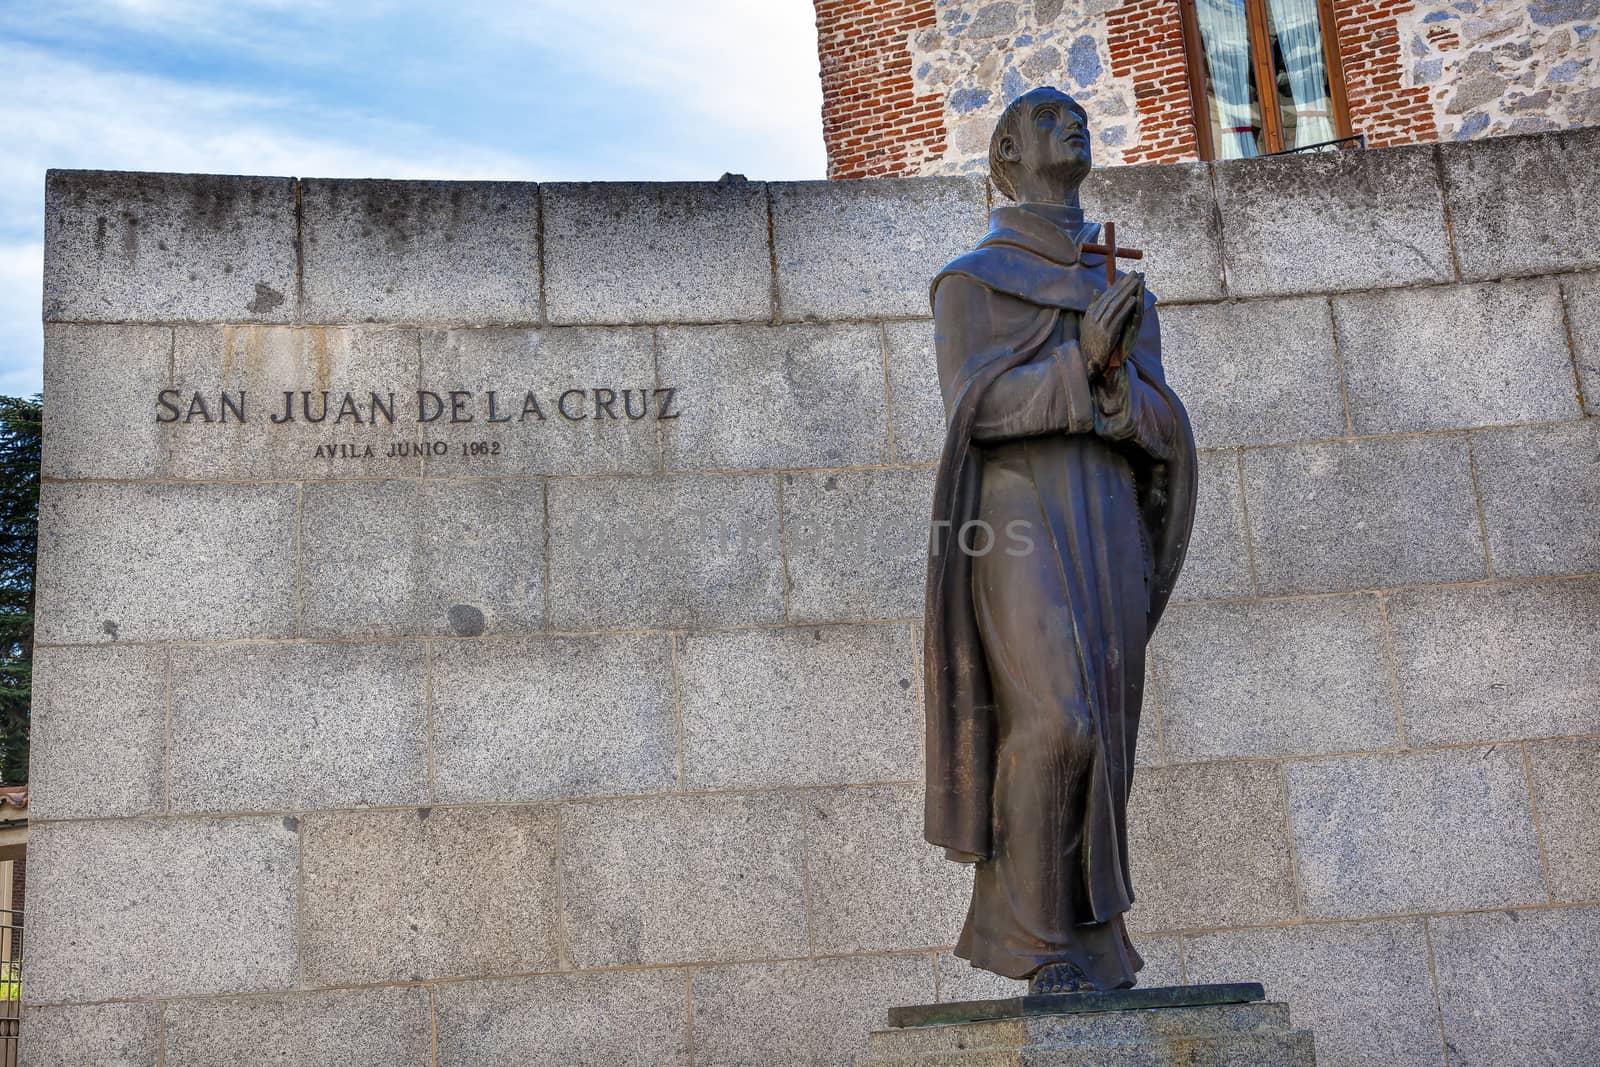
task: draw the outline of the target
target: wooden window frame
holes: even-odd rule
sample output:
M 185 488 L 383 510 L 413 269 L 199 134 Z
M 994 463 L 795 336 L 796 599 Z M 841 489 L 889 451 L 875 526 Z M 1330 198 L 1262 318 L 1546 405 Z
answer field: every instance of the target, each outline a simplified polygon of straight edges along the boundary
M 1268 33 L 1267 0 L 1245 0 L 1253 61 L 1253 76 L 1261 105 L 1264 154 L 1285 151 L 1285 145 Z M 1205 56 L 1194 0 L 1178 0 L 1193 120 L 1200 157 L 1204 162 L 1216 159 L 1205 81 Z M 1332 0 L 1317 0 L 1324 55 L 1328 73 L 1335 137 L 1351 137 L 1351 125 L 1345 81 L 1340 55 L 1338 27 Z

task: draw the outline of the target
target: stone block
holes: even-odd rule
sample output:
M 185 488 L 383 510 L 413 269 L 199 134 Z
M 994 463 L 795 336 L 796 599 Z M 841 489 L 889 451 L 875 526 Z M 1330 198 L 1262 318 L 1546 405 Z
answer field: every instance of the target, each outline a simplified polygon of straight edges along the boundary
M 477 325 L 536 323 L 540 318 L 538 187 L 527 182 L 479 182 L 306 179 L 300 183 L 303 224 L 303 320 L 310 323 L 419 322 Z
M 648 328 L 578 328 L 520 329 L 471 329 L 422 332 L 422 388 L 443 399 L 438 403 L 424 397 L 429 412 L 439 411 L 439 418 L 422 426 L 424 440 L 448 445 L 445 454 L 424 453 L 425 470 L 432 476 L 456 476 L 623 473 L 656 471 L 659 466 L 658 419 L 667 395 L 657 393 L 654 336 Z M 666 411 L 681 407 L 686 401 L 680 395 Z
M 1188 979 L 1198 983 L 1257 981 L 1264 985 L 1270 998 L 1287 1000 L 1295 1024 L 1314 1033 L 1320 1062 L 1358 1067 L 1441 1067 L 1441 1049 L 1426 936 L 1420 919 L 1346 924 L 1309 925 L 1186 936 L 1184 945 Z
M 1465 286 L 1446 286 L 1336 296 L 1332 301 L 1355 433 L 1362 434 L 1407 432 L 1569 418 L 1581 416 L 1557 285 L 1552 279 Z
M 258 817 L 208 820 L 127 820 L 45 823 L 33 827 L 29 844 L 27 1001 L 45 1003 L 288 989 L 296 980 L 296 922 L 297 842 L 293 819 Z
M 340 1067 L 395 1067 L 430 1063 L 433 1051 L 429 993 L 422 987 L 323 992 L 219 1001 L 176 1001 L 165 1006 L 163 1067 Z
M 696 1067 L 739 1067 L 756 1064 L 783 1064 L 798 1067 L 852 1067 L 866 1050 L 868 1031 L 881 1028 L 889 1006 L 932 1002 L 934 993 L 933 968 L 928 954 L 843 958 L 712 967 L 694 971 L 692 992 Z
M 1158 169 L 1127 166 L 1097 169 L 1087 177 L 1080 192 L 1087 220 L 1115 222 L 1118 245 L 1139 248 L 1145 252 L 1143 260 L 1119 262 L 1121 269 L 1147 271 L 1149 288 L 1160 300 L 1171 303 L 1220 299 L 1223 294 L 1219 224 L 1208 166 L 1196 163 L 1164 166 Z
M 334 643 L 232 645 L 185 648 L 175 655 L 171 675 L 171 804 L 174 811 L 266 811 L 425 803 L 429 799 L 424 649 L 419 643 L 386 642 L 373 644 Z
M 890 1009 L 891 1030 L 876 1031 L 869 1040 L 874 1054 L 884 1055 L 892 1048 L 904 1055 L 962 1051 L 968 1048 L 1003 1048 L 1016 1039 L 1028 1039 L 1033 1049 L 1108 1046 L 1283 1028 L 1289 1024 L 1289 1012 L 1286 1004 L 1264 1002 L 1260 983 L 1243 983 L 1225 986 L 1141 987 L 1073 995 L 1057 1009 L 1032 997 L 1033 1003 L 921 1005 Z M 1190 1028 L 1198 1022 L 1200 1033 Z
M 940 458 L 945 438 L 946 419 L 934 345 L 934 330 L 931 320 L 883 323 L 889 383 L 893 461 L 905 463 L 934 463 Z
M 1145 965 L 1138 973 L 1138 986 L 1148 988 L 1186 984 L 1183 970 L 1179 936 L 1162 936 L 1140 935 L 1136 940 L 1136 949 L 1144 959 Z
M 936 953 L 935 964 L 939 986 L 938 1003 L 951 1003 L 972 1000 L 1004 999 L 1025 994 L 1028 986 L 1027 980 L 1012 979 L 975 967 L 949 950 Z
M 607 324 L 685 322 L 766 321 L 772 316 L 772 280 L 765 185 L 758 183 L 555 183 L 543 185 L 545 282 L 550 322 L 568 324 Z
M 1532 742 L 1526 745 L 1543 850 L 1554 899 L 1561 901 L 1600 900 L 1600 739 Z
M 1022 1064 L 1055 1067 L 1243 1067 L 1269 1064 L 1273 1067 L 1314 1067 L 1312 1033 L 1292 1030 L 1288 1006 L 1281 1003 L 1227 1003 L 1178 1006 L 1114 1008 L 1105 1010 L 979 1020 L 874 1031 L 869 1038 L 870 1057 L 860 1061 L 860 1067 L 932 1067 L 998 1067 Z M 1141 991 L 1129 991 L 1124 997 L 1135 1000 Z
M 680 418 L 662 422 L 665 467 L 673 470 L 873 465 L 888 458 L 888 421 L 882 335 L 877 324 L 814 325 L 790 324 L 668 328 L 659 331 L 661 381 L 684 385 Z
M 1485 565 L 1465 440 L 1455 436 L 1400 438 L 1246 450 L 1244 457 L 1244 477 L 1257 580 L 1262 594 L 1315 593 L 1399 585 L 1459 581 L 1484 577 Z
M 1545 893 L 1520 751 L 1514 745 L 1297 761 L 1287 765 L 1290 817 L 1295 837 L 1301 885 L 1309 917 L 1346 918 L 1396 913 L 1483 908 L 1543 902 Z
M 1290 863 L 1290 843 L 1284 803 L 1281 767 L 1273 763 L 1220 763 L 1141 769 L 1134 779 L 1128 819 L 1131 875 L 1138 901 L 1128 919 L 1135 930 L 1157 930 L 1271 923 L 1293 918 L 1298 912 Z
M 799 798 L 775 792 L 569 803 L 561 809 L 564 921 L 573 964 L 579 968 L 801 955 L 809 951 L 803 868 L 803 812 Z
M 1600 532 L 1592 518 L 1600 508 L 1600 422 L 1593 419 L 1559 425 L 1508 429 L 1473 434 L 1472 445 L 1490 552 L 1497 576 L 1537 576 L 1600 571 Z
M 1187 407 L 1197 442 L 1201 447 L 1290 442 L 1298 440 L 1341 437 L 1347 432 L 1329 306 L 1323 297 L 1168 307 L 1160 312 L 1164 364 L 1168 380 Z
M 1173 606 L 1154 637 L 1153 652 L 1159 663 L 1154 689 L 1160 707 L 1166 756 L 1173 761 L 1307 754 L 1391 747 L 1399 741 L 1382 620 L 1376 595 Z
M 1600 265 L 1600 227 L 1586 208 L 1600 199 L 1600 173 L 1585 163 L 1600 154 L 1600 131 L 1590 128 L 1512 137 L 1500 137 L 1440 146 L 1455 242 L 1463 277 L 1484 278 L 1590 268 Z
M 686 976 L 678 970 L 657 970 L 544 976 L 503 981 L 452 983 L 437 987 L 438 1067 L 479 1067 L 486 1064 L 516 1064 L 520 1067 L 687 1067 L 690 1062 Z
M 924 608 L 929 518 L 931 514 L 935 471 L 926 467 L 866 471 L 786 473 L 782 475 L 785 557 L 788 563 L 790 621 L 801 622 L 921 616 Z M 1000 551 L 1010 544 L 998 530 Z
M 1452 1067 L 1498 1067 L 1509 1065 L 1593 1063 L 1600 1059 L 1600 1006 L 1593 977 L 1600 969 L 1600 908 L 1590 907 L 1548 910 L 1494 912 L 1428 920 L 1437 968 L 1438 993 L 1445 1041 Z
M 769 475 L 711 475 L 707 476 L 551 482 L 549 490 L 549 559 L 551 627 L 565 630 L 666 627 L 690 628 L 782 622 L 784 610 L 776 479 Z M 597 585 L 594 575 L 608 576 Z
M 317 479 L 417 475 L 421 468 L 417 453 L 417 334 L 411 330 L 209 326 L 178 326 L 173 333 L 173 387 L 177 394 L 159 415 L 178 420 L 165 427 L 171 477 L 192 480 Z
M 40 644 L 285 637 L 294 634 L 296 606 L 295 554 L 297 489 L 292 485 L 161 485 L 56 483 L 44 485 L 40 500 L 36 639 Z
M 432 652 L 433 754 L 437 795 L 441 801 L 522 801 L 581 796 L 666 792 L 678 786 L 679 768 L 670 640 L 664 635 L 621 635 L 505 641 L 439 643 Z
M 59 324 L 47 324 L 44 331 L 44 421 L 48 430 L 43 439 L 41 470 L 46 477 L 138 479 L 160 476 L 168 428 L 157 422 L 159 393 L 171 384 L 172 331 L 169 327 Z
M 1158 665 L 1150 654 L 1147 647 L 1145 662 L 1145 694 L 1141 708 L 1139 736 L 1134 750 L 1134 764 L 1136 768 L 1160 766 L 1169 762 L 1162 747 L 1163 730 L 1161 709 L 1154 695 L 1155 684 L 1158 674 Z
M 105 648 L 39 648 L 33 663 L 29 816 L 36 820 L 129 816 L 159 812 L 165 807 L 164 755 L 167 712 L 168 650 L 154 646 L 116 646 Z
M 1573 346 L 1573 352 L 1587 415 L 1600 415 L 1600 272 L 1562 278 L 1561 285 L 1564 306 Z
M 1248 532 L 1239 471 L 1239 453 L 1231 450 L 1199 452 L 1197 472 L 1198 480 L 1194 525 L 1184 566 L 1173 596 L 1175 601 L 1231 598 L 1249 596 L 1253 590 Z
M 889 951 L 954 944 L 960 932 L 970 895 L 971 867 L 946 860 L 943 850 L 927 844 L 922 839 L 923 790 L 921 784 L 839 789 L 814 793 L 808 796 L 810 889 L 816 950 L 825 954 Z
M 552 809 L 535 807 L 424 808 L 358 813 L 312 813 L 302 818 L 301 967 L 306 983 L 353 984 L 481 976 L 554 969 L 558 964 L 556 841 L 557 819 Z
M 1444 219 L 1444 205 L 1432 146 L 1417 145 L 1370 151 L 1320 153 L 1232 161 L 1213 165 L 1220 214 L 1227 289 L 1232 296 L 1361 290 L 1452 279 L 1453 268 Z
M 1414 744 L 1437 745 L 1570 734 L 1600 733 L 1600 709 L 1594 697 L 1600 690 L 1600 582 L 1591 579 L 1401 592 L 1390 597 L 1389 613 L 1394 636 L 1400 697 L 1408 736 Z
M 947 262 L 971 248 L 985 232 L 988 206 L 985 182 L 979 177 L 892 178 L 848 183 L 823 181 L 776 183 L 770 186 L 779 314 L 784 319 L 859 319 L 928 315 L 930 282 Z
M 27 1006 L 21 1027 L 20 1062 L 29 1067 L 157 1067 L 159 1050 L 159 1007 L 153 1003 L 114 1003 L 76 1006 Z
M 922 709 L 918 651 L 911 628 L 903 624 L 690 633 L 680 640 L 678 656 L 685 778 L 688 788 L 699 790 L 910 780 L 922 774 Z
M 128 322 L 290 322 L 296 313 L 296 182 L 290 178 L 52 170 L 46 174 L 44 306 L 45 321 Z
M 328 482 L 305 487 L 302 560 L 303 632 L 314 636 L 365 637 L 401 635 L 476 636 L 486 633 L 527 633 L 544 627 L 544 486 L 536 481 L 500 480 Z

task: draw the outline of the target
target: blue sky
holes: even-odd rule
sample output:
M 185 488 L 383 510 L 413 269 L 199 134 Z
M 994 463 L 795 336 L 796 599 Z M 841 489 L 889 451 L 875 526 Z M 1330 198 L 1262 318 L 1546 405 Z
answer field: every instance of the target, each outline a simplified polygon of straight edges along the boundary
M 757 179 L 818 178 L 825 172 L 815 34 L 811 0 L 457 0 L 409 3 L 380 0 L 0 0 L 0 393 L 29 394 L 39 389 L 43 177 L 49 167 L 348 177 L 711 180 L 730 170 Z

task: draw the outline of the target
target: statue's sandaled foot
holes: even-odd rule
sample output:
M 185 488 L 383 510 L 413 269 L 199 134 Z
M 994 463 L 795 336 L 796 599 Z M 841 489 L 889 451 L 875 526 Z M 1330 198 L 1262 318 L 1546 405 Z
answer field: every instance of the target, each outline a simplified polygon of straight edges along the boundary
M 1072 993 L 1084 991 L 1092 991 L 1095 987 L 1079 968 L 1068 961 L 1047 965 L 1034 974 L 1029 981 L 1029 993 L 1034 995 Z

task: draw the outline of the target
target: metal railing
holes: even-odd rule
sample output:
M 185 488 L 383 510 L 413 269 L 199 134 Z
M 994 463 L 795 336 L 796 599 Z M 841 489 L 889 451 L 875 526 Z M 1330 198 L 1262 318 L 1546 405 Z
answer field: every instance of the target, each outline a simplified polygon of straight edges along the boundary
M 1263 153 L 1264 156 L 1280 156 L 1327 149 L 1333 149 L 1343 146 L 1350 146 L 1356 150 L 1366 150 L 1365 134 L 1359 133 L 1353 135 L 1296 147 L 1272 153 Z
M 22 968 L 24 942 L 23 911 L 18 909 L 0 909 L 0 1067 L 17 1067 L 19 1060 L 19 1044 Z

